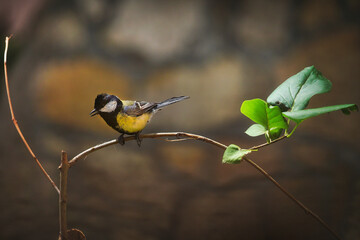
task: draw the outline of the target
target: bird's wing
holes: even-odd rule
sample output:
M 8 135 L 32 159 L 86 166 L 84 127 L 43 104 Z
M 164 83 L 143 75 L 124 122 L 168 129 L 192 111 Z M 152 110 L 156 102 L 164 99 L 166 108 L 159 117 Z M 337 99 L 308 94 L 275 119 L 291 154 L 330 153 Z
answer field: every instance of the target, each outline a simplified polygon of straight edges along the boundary
M 145 113 L 150 111 L 155 108 L 157 104 L 144 101 L 139 101 L 141 102 L 135 101 L 123 101 L 124 105 L 123 110 L 124 113 L 131 116 L 139 116 Z

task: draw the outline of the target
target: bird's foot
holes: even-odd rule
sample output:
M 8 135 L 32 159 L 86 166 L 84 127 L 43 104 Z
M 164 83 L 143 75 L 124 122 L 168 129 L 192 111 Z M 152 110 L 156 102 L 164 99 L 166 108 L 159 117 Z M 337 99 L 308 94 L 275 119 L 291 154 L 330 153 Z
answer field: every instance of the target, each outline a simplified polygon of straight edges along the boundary
M 140 148 L 141 144 L 142 139 L 140 137 L 140 132 L 139 132 L 135 134 L 135 138 L 137 142 L 137 144 Z
M 118 138 L 118 140 L 119 144 L 123 146 L 125 143 L 124 134 L 121 134 Z

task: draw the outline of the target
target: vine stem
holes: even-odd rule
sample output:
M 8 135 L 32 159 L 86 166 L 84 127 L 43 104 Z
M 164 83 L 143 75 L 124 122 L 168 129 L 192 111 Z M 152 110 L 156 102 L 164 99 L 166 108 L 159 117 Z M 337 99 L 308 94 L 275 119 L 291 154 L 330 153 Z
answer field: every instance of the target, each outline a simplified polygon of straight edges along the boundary
M 59 205 L 59 215 L 60 231 L 60 235 L 59 239 L 62 240 L 67 240 L 68 238 L 67 225 L 67 195 L 68 171 L 70 166 L 69 166 L 67 154 L 64 150 L 61 153 L 61 165 L 59 166 L 60 174 L 60 184 Z
M 324 222 L 320 217 L 308 208 L 302 203 L 298 200 L 290 193 L 283 187 L 269 174 L 262 168 L 257 164 L 245 156 L 244 155 L 243 159 L 261 173 L 277 187 L 288 197 L 296 204 L 305 211 L 305 213 L 310 215 L 316 220 L 332 234 L 336 239 L 341 240 L 339 236 L 331 229 L 329 225 Z M 223 149 L 227 149 L 227 145 L 221 143 L 209 138 L 199 135 L 190 133 L 180 132 L 166 132 L 162 133 L 156 133 L 144 134 L 140 135 L 140 138 L 155 138 L 172 137 L 177 138 L 172 140 L 165 139 L 169 141 L 188 140 L 197 140 L 205 142 L 213 145 Z M 70 167 L 80 160 L 83 159 L 90 154 L 101 149 L 118 143 L 118 139 L 116 139 L 94 146 L 80 153 L 73 158 L 69 162 Z M 269 145 L 286 138 L 286 135 L 271 142 L 252 147 L 251 149 L 258 149 Z M 135 140 L 135 136 L 126 136 L 123 141 Z
M 270 142 L 259 145 L 249 148 L 251 150 L 255 150 L 268 146 L 284 139 L 288 137 L 287 135 L 284 135 L 280 137 L 274 140 L 273 140 Z
M 187 137 L 187 138 L 183 140 L 188 140 L 193 139 L 203 141 L 221 148 L 225 149 L 228 147 L 227 146 L 223 144 L 209 138 L 199 135 L 190 133 L 180 132 L 166 132 L 162 133 L 157 133 L 143 134 L 139 137 L 143 139 L 148 138 L 154 138 L 173 137 L 178 138 L 174 140 L 176 140 L 180 139 L 182 137 Z M 118 142 L 119 141 L 116 139 L 109 141 L 92 147 L 80 153 L 71 159 L 69 162 L 70 167 L 74 165 L 75 163 L 84 158 L 91 153 L 101 149 L 118 143 Z M 125 138 L 124 136 L 124 141 L 136 140 L 134 136 L 126 136 Z
M 45 176 L 57 192 L 59 194 L 60 194 L 60 190 L 59 189 L 50 176 L 46 171 L 38 159 L 33 152 L 22 133 L 15 117 L 12 105 L 10 94 L 8 81 L 7 66 L 7 57 L 8 45 L 10 38 L 11 40 L 12 35 L 8 36 L 10 37 L 6 37 L 5 41 L 4 62 L 4 67 L 5 83 L 7 95 L 12 121 L 20 137 L 31 155 Z

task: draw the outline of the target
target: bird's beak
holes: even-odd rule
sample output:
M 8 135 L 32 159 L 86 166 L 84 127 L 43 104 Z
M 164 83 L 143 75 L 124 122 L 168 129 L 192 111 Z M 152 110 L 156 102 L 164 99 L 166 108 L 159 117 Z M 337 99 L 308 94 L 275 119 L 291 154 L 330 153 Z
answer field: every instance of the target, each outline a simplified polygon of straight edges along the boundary
M 98 110 L 94 109 L 90 112 L 90 116 L 92 117 L 98 114 L 99 114 Z

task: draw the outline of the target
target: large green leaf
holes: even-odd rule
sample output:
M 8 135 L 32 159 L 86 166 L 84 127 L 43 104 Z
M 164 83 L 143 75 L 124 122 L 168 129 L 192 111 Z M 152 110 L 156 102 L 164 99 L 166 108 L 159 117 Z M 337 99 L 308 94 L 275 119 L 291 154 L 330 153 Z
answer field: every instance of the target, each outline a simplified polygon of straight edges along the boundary
M 241 162 L 243 157 L 248 154 L 252 152 L 252 150 L 244 149 L 242 149 L 236 145 L 232 144 L 228 146 L 224 153 L 222 162 L 224 163 L 233 164 L 239 163 Z
M 293 76 L 289 78 L 279 86 L 271 93 L 266 101 L 272 105 L 277 105 L 281 107 L 283 111 L 288 110 L 292 111 L 296 111 L 304 109 L 308 104 L 311 97 L 317 94 L 328 92 L 330 91 L 332 86 L 331 82 L 322 75 L 314 66 L 310 66 Z
M 253 125 L 245 132 L 251 136 L 256 136 L 261 135 L 260 132 L 266 132 L 271 139 L 274 134 L 278 135 L 279 130 L 283 129 L 287 129 L 288 126 L 282 115 L 279 107 L 275 106 L 269 106 L 264 100 L 258 99 L 248 100 L 244 101 L 240 109 L 243 114 L 252 120 L 259 125 Z M 263 128 L 259 127 L 260 124 Z
M 285 112 L 281 113 L 286 117 L 294 121 L 298 124 L 300 124 L 303 120 L 323 114 L 338 110 L 342 110 L 344 114 L 349 114 L 351 110 L 352 111 L 358 111 L 358 106 L 355 104 L 345 104 L 341 105 L 337 105 L 324 107 L 319 108 L 300 110 L 299 111 Z

